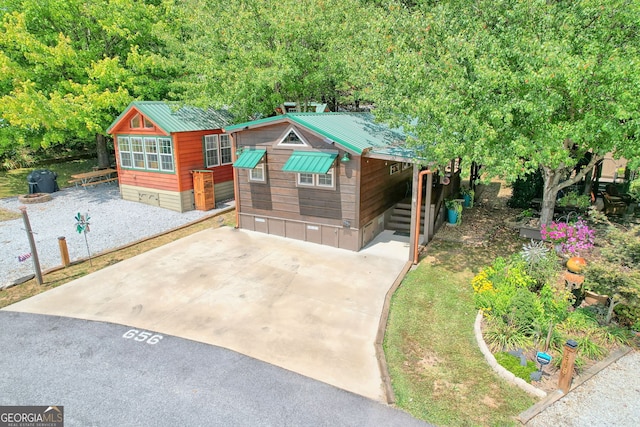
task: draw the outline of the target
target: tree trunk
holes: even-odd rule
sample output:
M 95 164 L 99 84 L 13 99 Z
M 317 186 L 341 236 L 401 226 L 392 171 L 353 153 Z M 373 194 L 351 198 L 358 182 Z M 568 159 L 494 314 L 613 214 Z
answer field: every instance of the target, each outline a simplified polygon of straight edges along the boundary
M 541 208 L 540 219 L 541 224 L 549 225 L 552 221 L 554 212 L 557 195 L 560 188 L 558 185 L 560 178 L 560 174 L 557 169 L 543 168 L 543 177 L 544 181 L 543 192 L 543 199 Z
M 106 169 L 110 167 L 109 155 L 108 154 L 105 137 L 101 134 L 96 134 L 96 144 L 98 164 L 98 169 Z

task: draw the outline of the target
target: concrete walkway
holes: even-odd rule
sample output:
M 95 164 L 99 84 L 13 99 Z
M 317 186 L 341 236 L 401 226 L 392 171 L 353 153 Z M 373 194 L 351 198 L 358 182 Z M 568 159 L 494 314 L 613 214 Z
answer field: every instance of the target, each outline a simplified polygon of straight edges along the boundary
M 374 347 L 374 343 L 385 296 L 408 258 L 408 239 L 385 232 L 366 248 L 358 253 L 231 228 L 206 230 L 127 260 L 6 308 L 11 311 L 45 314 L 116 323 L 224 347 L 370 398 L 385 401 Z

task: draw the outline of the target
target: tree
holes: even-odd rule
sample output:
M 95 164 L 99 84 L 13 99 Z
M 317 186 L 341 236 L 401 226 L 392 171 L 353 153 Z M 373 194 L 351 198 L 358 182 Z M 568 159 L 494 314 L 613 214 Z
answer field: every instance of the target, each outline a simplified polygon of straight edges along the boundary
M 391 10 L 398 19 L 382 22 L 379 29 L 386 34 L 383 53 L 368 58 L 375 65 L 370 72 L 371 94 L 377 105 L 380 119 L 405 127 L 414 137 L 411 142 L 425 158 L 442 165 L 452 158 L 459 156 L 482 163 L 486 169 L 511 181 L 536 169 L 543 172 L 544 188 L 541 222 L 551 222 L 558 191 L 579 181 L 608 151 L 632 160 L 640 155 L 640 3 L 629 0 L 589 0 L 565 1 L 531 0 L 456 0 L 432 6 L 407 7 L 391 4 Z
M 113 0 L 102 2 L 87 2 L 79 0 L 43 0 L 36 2 L 24 0 L 10 0 L 2 11 L 0 26 L 0 102 L 2 106 L 0 125 L 0 154 L 18 145 L 47 146 L 79 138 L 94 138 L 103 151 L 98 157 L 102 166 L 108 166 L 104 138 L 104 133 L 109 124 L 133 98 L 162 99 L 170 95 L 170 82 L 181 68 L 167 59 L 167 51 L 174 45 L 170 20 L 170 2 L 163 3 L 166 7 L 155 5 L 162 3 L 157 1 L 132 2 L 124 0 Z
M 369 10 L 356 0 L 333 0 L 306 2 L 294 0 L 267 1 L 261 0 L 248 0 L 229 2 L 210 2 L 203 0 L 193 0 L 187 3 L 183 13 L 190 15 L 183 20 L 190 36 L 189 51 L 185 53 L 187 65 L 185 77 L 180 81 L 183 98 L 194 104 L 204 106 L 228 107 L 240 121 L 253 117 L 273 115 L 275 108 L 286 101 L 296 101 L 302 105 L 312 101 L 334 103 L 353 102 L 354 87 L 349 78 L 354 68 L 363 66 L 354 51 L 366 36 Z M 194 9 L 200 12 L 191 20 Z

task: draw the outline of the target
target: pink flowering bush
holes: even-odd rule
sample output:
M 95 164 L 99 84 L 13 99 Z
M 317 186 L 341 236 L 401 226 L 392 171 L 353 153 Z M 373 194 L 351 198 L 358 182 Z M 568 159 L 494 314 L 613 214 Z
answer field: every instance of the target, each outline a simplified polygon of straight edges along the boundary
M 574 223 L 558 222 L 553 221 L 548 227 L 545 223 L 541 227 L 541 234 L 542 238 L 551 242 L 555 245 L 560 245 L 560 252 L 574 255 L 592 248 L 594 243 L 595 235 L 594 229 L 589 228 L 584 219 L 580 219 Z

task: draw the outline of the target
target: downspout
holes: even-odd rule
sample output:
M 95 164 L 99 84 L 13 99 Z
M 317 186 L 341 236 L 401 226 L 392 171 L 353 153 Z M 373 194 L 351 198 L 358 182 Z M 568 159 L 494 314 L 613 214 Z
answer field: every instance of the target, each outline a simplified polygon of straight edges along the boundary
M 239 227 L 239 185 L 238 180 L 237 171 L 235 167 L 233 167 L 234 192 L 235 208 L 235 217 L 236 223 L 235 228 L 238 229 Z M 232 145 L 232 163 L 235 163 L 237 159 L 236 133 L 230 134 Z
M 422 199 L 422 190 L 423 176 L 432 174 L 436 170 L 431 170 L 427 169 L 429 170 L 420 171 L 418 175 L 418 185 L 417 189 L 418 193 L 417 198 L 417 217 L 415 226 L 414 239 L 414 255 L 413 264 L 416 265 L 418 264 L 419 255 L 418 248 L 419 244 L 420 228 L 421 221 Z M 425 224 L 425 232 L 427 235 L 427 239 L 428 241 L 429 224 Z M 425 215 L 428 216 L 427 208 L 425 206 Z M 431 192 L 427 190 L 427 195 L 431 195 Z M 429 204 L 429 210 L 430 208 L 430 202 Z

